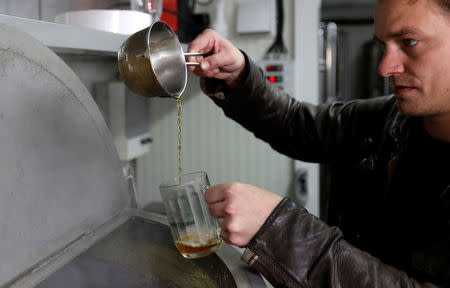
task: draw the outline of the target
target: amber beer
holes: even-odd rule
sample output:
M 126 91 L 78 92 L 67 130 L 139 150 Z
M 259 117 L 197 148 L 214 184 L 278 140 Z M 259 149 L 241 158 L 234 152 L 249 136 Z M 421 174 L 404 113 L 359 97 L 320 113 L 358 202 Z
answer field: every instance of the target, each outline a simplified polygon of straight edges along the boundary
M 218 247 L 221 243 L 221 239 L 216 236 L 218 235 L 207 235 L 211 238 L 202 241 L 198 239 L 202 239 L 207 238 L 205 234 L 199 236 L 197 233 L 192 233 L 189 235 L 184 235 L 179 238 L 181 239 L 174 242 L 177 248 L 185 257 L 189 258 L 193 258 L 206 256 L 216 251 Z
M 179 180 L 179 184 L 181 184 L 182 163 L 182 123 L 181 118 L 182 108 L 181 95 L 177 95 L 175 96 L 177 103 L 177 114 L 178 134 L 178 170 Z

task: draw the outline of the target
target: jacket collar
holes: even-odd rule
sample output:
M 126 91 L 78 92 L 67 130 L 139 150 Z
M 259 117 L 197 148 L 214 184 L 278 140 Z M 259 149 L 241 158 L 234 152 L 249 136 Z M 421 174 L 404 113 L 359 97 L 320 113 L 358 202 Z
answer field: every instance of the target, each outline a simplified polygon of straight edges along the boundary
M 394 104 L 388 116 L 385 128 L 385 133 L 386 137 L 384 142 L 392 145 L 391 149 L 388 149 L 390 152 L 389 158 L 391 158 L 397 154 L 402 146 L 407 142 L 410 136 L 412 131 L 421 127 L 422 119 L 421 117 L 409 116 L 404 114 L 399 111 L 397 105 L 396 101 L 394 101 Z

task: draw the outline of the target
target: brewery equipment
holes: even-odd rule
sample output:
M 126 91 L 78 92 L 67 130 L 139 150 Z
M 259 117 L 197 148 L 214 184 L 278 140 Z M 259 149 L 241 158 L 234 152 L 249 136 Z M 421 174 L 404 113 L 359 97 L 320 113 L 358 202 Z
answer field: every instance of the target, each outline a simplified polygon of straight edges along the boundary
M 36 39 L 21 31 L 8 25 L 0 24 L 0 49 L 2 97 L 0 97 L 0 152 L 2 160 L 0 164 L 0 179 L 2 186 L 0 193 L 0 287 L 104 287 L 108 286 L 139 287 L 165 287 L 172 286 L 195 287 L 265 287 L 264 282 L 259 275 L 242 268 L 237 251 L 225 244 L 214 255 L 194 261 L 185 259 L 175 250 L 165 217 L 135 208 L 134 191 L 128 188 L 127 177 L 123 174 L 118 155 L 105 121 L 91 95 L 72 70 L 55 54 Z

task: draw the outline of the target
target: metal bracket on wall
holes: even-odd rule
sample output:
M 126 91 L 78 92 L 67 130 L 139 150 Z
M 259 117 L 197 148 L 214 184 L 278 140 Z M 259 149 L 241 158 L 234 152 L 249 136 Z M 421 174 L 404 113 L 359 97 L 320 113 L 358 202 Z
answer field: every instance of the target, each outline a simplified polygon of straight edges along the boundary
M 307 203 L 308 199 L 308 170 L 306 169 L 300 168 L 296 170 L 295 175 L 295 192 L 296 200 L 303 206 Z
M 126 176 L 126 179 L 128 183 L 128 188 L 130 199 L 130 207 L 133 208 L 137 208 L 136 192 L 135 183 L 133 175 L 130 174 Z

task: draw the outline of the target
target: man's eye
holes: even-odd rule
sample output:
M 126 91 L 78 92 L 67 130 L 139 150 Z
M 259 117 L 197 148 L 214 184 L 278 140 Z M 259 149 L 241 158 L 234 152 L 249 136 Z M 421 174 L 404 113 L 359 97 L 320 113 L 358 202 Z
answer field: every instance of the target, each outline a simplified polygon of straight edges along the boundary
M 405 44 L 405 45 L 409 47 L 413 47 L 416 46 L 419 41 L 414 39 L 405 39 L 403 40 Z

